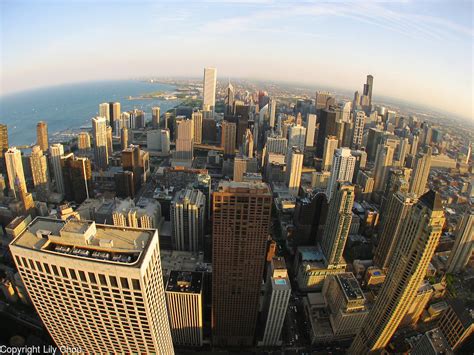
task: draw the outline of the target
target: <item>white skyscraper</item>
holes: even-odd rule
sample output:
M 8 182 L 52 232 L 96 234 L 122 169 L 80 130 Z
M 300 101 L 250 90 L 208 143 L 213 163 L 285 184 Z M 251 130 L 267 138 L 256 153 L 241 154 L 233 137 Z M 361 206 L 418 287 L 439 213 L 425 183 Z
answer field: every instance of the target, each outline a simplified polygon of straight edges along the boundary
M 317 116 L 314 114 L 308 114 L 307 121 L 306 141 L 306 146 L 310 147 L 314 147 L 314 142 L 316 126 Z
M 64 220 L 38 217 L 10 244 L 10 249 L 23 283 L 40 318 L 57 346 L 67 348 L 74 347 L 85 353 L 141 353 L 174 354 L 173 346 L 167 312 L 160 257 L 158 230 L 98 225 L 90 221 Z
M 26 185 L 21 155 L 21 151 L 14 147 L 10 147 L 4 155 L 5 159 L 7 173 L 8 177 L 9 187 L 13 192 L 15 197 L 17 197 L 16 185 L 15 183 L 18 178 L 19 183 L 23 188 L 26 192 Z
M 325 139 L 322 164 L 322 169 L 326 171 L 330 170 L 332 163 L 335 151 L 337 149 L 338 145 L 338 140 L 336 136 L 327 136 Z
M 203 111 L 210 111 L 214 112 L 215 106 L 216 88 L 217 72 L 217 68 L 204 68 L 203 94 Z
M 94 157 L 96 166 L 100 169 L 105 170 L 108 166 L 108 158 L 107 135 L 107 125 L 106 118 L 101 116 L 92 118 L 92 124 L 94 143 Z
M 351 147 L 354 149 L 360 149 L 362 145 L 362 142 L 365 122 L 366 116 L 364 111 L 359 110 L 355 110 L 354 113 L 354 124 L 353 137 Z
M 293 147 L 289 153 L 289 157 L 286 168 L 286 182 L 288 186 L 289 190 L 292 195 L 297 196 L 299 192 L 299 189 L 301 178 L 303 162 L 303 152 L 296 147 Z
M 351 155 L 351 150 L 347 148 L 341 148 L 336 150 L 336 152 L 334 155 L 331 170 L 331 174 L 327 189 L 327 193 L 328 199 L 331 199 L 333 193 L 336 188 L 337 181 L 344 181 L 351 182 L 353 178 L 354 170 L 356 162 L 356 158 Z
M 64 148 L 62 144 L 58 143 L 52 144 L 49 148 L 51 165 L 53 170 L 56 187 L 57 192 L 64 194 L 65 190 L 64 186 L 64 182 L 61 165 L 61 158 L 64 154 Z

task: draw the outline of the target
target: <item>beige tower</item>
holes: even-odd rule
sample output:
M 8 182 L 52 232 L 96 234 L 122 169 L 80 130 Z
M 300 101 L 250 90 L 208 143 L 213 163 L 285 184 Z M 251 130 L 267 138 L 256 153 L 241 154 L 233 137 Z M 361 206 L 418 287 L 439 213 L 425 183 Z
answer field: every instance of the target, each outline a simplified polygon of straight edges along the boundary
M 48 140 L 48 127 L 46 122 L 42 121 L 41 121 L 37 123 L 37 144 L 41 149 L 43 152 L 47 152 L 49 147 Z
M 194 133 L 194 123 L 192 119 L 184 119 L 177 119 L 176 122 L 177 127 L 176 150 L 173 156 L 174 159 L 179 160 L 188 161 L 192 161 L 193 157 Z
M 121 130 L 121 146 L 122 150 L 126 149 L 128 147 L 129 141 L 129 131 L 127 127 L 123 127 Z
M 55 143 L 50 146 L 49 151 L 49 155 L 52 168 L 56 185 L 57 192 L 61 193 L 65 193 L 64 180 L 61 165 L 61 158 L 64 154 L 64 149 L 63 145 L 59 143 Z
M 409 192 L 413 193 L 418 196 L 422 195 L 425 192 L 430 170 L 431 162 L 431 147 L 427 147 L 424 153 L 420 153 L 416 156 L 410 183 L 410 187 Z
M 194 143 L 197 144 L 201 144 L 202 142 L 202 130 L 203 122 L 202 124 L 203 116 L 202 111 L 196 111 L 192 113 L 192 119 L 194 123 Z
M 336 136 L 327 136 L 325 139 L 323 157 L 322 164 L 322 168 L 324 171 L 328 171 L 331 169 L 334 153 L 338 146 L 338 140 Z
M 41 195 L 42 198 L 45 198 L 49 187 L 49 179 L 47 159 L 39 145 L 37 145 L 32 148 L 32 151 L 30 157 L 30 164 L 32 173 L 33 183 L 38 195 Z
M 80 132 L 78 136 L 78 148 L 81 153 L 85 153 L 90 150 L 91 147 L 90 136 L 88 132 Z
M 215 108 L 216 87 L 217 73 L 217 68 L 204 68 L 203 91 L 203 111 L 209 111 L 214 112 Z
M 153 129 L 157 129 L 160 128 L 160 107 L 158 106 L 154 107 L 152 107 L 152 125 Z
M 388 343 L 413 302 L 426 273 L 428 266 L 438 244 L 441 234 L 445 219 L 440 197 L 431 190 L 421 196 L 408 215 L 397 248 L 394 253 L 391 268 L 380 292 L 370 313 L 361 330 L 354 340 L 349 350 L 349 354 L 370 354 L 382 351 Z
M 303 159 L 304 157 L 303 152 L 296 147 L 292 147 L 289 155 L 289 159 L 287 163 L 286 172 L 286 182 L 290 193 L 295 196 L 299 195 L 299 190 L 301 179 L 303 163 Z
M 109 158 L 108 150 L 107 127 L 106 121 L 106 117 L 93 117 L 92 120 L 92 124 L 94 143 L 94 156 L 95 164 L 97 168 L 103 170 L 107 169 L 108 165 L 108 156 Z
M 26 185 L 21 153 L 22 152 L 15 147 L 11 147 L 4 154 L 7 173 L 8 177 L 9 187 L 12 192 L 17 199 L 18 197 L 18 191 L 17 187 L 21 185 L 26 192 Z M 15 182 L 18 180 L 18 183 Z
M 467 210 L 458 224 L 455 233 L 456 234 L 454 246 L 449 256 L 447 270 L 448 273 L 458 273 L 464 269 L 470 260 L 473 251 L 474 239 L 474 209 L 471 208 L 468 212 Z
M 224 156 L 235 156 L 236 138 L 236 124 L 232 122 L 226 121 L 222 121 L 221 144 L 223 148 L 224 152 Z
M 66 221 L 37 217 L 9 246 L 22 280 L 35 308 L 57 347 L 69 347 L 73 344 L 86 353 L 147 353 L 170 354 L 174 353 L 167 312 L 161 265 L 158 233 L 156 229 L 139 229 L 106 225 L 97 225 L 93 222 L 72 220 Z
M 374 192 L 380 192 L 384 190 L 385 186 L 386 179 L 390 168 L 393 162 L 394 148 L 388 145 L 384 144 L 378 144 L 375 162 L 374 175 Z

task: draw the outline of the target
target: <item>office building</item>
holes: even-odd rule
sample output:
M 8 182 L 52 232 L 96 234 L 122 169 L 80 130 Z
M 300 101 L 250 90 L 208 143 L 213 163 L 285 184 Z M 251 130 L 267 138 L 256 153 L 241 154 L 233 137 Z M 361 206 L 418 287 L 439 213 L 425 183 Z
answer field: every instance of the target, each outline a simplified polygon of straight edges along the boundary
M 287 154 L 288 146 L 288 140 L 285 138 L 272 134 L 267 137 L 265 148 L 266 152 L 270 153 L 281 154 Z
M 467 308 L 463 301 L 459 299 L 452 299 L 448 301 L 448 308 L 442 316 L 438 324 L 439 329 L 444 336 L 450 346 L 451 350 L 455 351 L 459 350 L 460 345 L 474 332 L 474 316 L 472 310 Z
M 213 216 L 212 263 L 213 267 L 212 298 L 212 322 L 213 344 L 217 346 L 251 346 L 254 339 L 258 313 L 260 289 L 266 254 L 266 247 L 269 231 L 272 203 L 272 194 L 268 186 L 264 183 L 239 183 L 222 181 L 213 195 Z
M 288 153 L 290 153 L 290 151 L 293 147 L 297 147 L 301 152 L 303 152 L 305 147 L 306 141 L 305 139 L 306 135 L 306 127 L 302 126 L 301 124 L 297 124 L 290 127 L 288 133 Z
M 236 140 L 236 133 L 237 128 L 235 123 L 223 120 L 221 128 L 222 129 L 221 134 L 221 145 L 224 150 L 224 156 L 227 157 L 235 156 Z
M 242 146 L 242 151 L 241 153 L 245 156 L 249 158 L 253 158 L 254 154 L 254 141 L 252 133 L 249 128 L 247 129 L 244 136 Z
M 133 200 L 129 198 L 122 200 L 115 200 L 115 204 L 111 218 L 114 226 L 125 226 L 137 228 L 146 228 L 150 229 L 154 228 L 159 229 L 162 220 L 161 217 L 161 207 L 158 201 L 151 199 L 141 198 L 136 205 Z
M 204 279 L 202 272 L 184 271 L 171 270 L 169 276 L 165 290 L 168 313 L 173 344 L 179 346 L 199 347 L 203 345 L 203 301 Z
M 327 171 L 331 170 L 334 153 L 338 146 L 338 141 L 337 137 L 333 136 L 328 136 L 325 138 L 324 147 L 324 151 L 322 161 L 322 170 Z
M 120 131 L 121 126 L 117 127 L 120 129 L 116 129 L 117 123 L 116 125 L 116 121 L 118 124 L 121 120 L 121 104 L 118 102 L 109 102 L 109 121 L 108 119 L 109 124 L 113 129 L 113 133 L 118 134 Z M 102 117 L 104 116 L 100 115 L 98 115 Z
M 431 147 L 426 147 L 425 152 L 417 154 L 416 156 L 410 181 L 410 186 L 409 191 L 414 194 L 418 196 L 422 195 L 425 192 L 427 185 L 431 164 Z
M 474 237 L 474 210 L 471 208 L 470 210 L 466 211 L 457 225 L 455 233 L 455 242 L 448 259 L 447 270 L 448 273 L 458 273 L 464 270 L 470 259 L 473 251 Z
M 6 124 L 0 124 L 0 158 L 3 158 L 4 156 L 4 152 L 8 150 L 9 146 L 8 139 L 8 129 Z
M 276 109 L 276 99 L 272 98 L 271 97 L 269 104 L 269 127 L 273 129 L 275 127 Z
M 158 233 L 156 229 L 140 229 L 94 224 L 96 222 L 72 220 L 67 221 L 38 217 L 10 244 L 10 249 L 23 283 L 40 318 L 57 346 L 67 348 L 72 344 L 87 353 L 151 353 L 174 354 L 167 313 L 161 266 Z
M 424 281 L 420 286 L 417 292 L 414 300 L 400 324 L 400 327 L 404 327 L 408 326 L 412 327 L 416 325 L 426 308 L 434 292 L 433 286 L 428 281 Z
M 289 300 L 291 293 L 291 286 L 284 258 L 280 257 L 273 257 L 269 263 L 265 288 L 265 292 L 263 310 L 263 316 L 265 325 L 262 342 L 258 345 L 269 346 L 277 346 L 281 345 L 281 333 L 288 307 Z
M 58 143 L 51 145 L 49 149 L 49 154 L 51 165 L 53 170 L 56 187 L 57 192 L 63 194 L 65 191 L 61 165 L 61 158 L 64 154 L 64 148 L 62 144 Z
M 176 130 L 177 134 L 176 143 L 176 150 L 173 155 L 173 159 L 180 161 L 192 161 L 193 157 L 194 147 L 194 124 L 192 119 L 186 119 L 177 119 L 176 122 L 177 129 Z
M 99 170 L 103 170 L 107 169 L 108 165 L 108 153 L 107 124 L 105 118 L 100 116 L 92 118 L 92 124 L 94 143 L 94 162 Z
M 37 123 L 37 128 L 36 126 L 37 132 L 37 144 L 41 149 L 43 152 L 47 152 L 49 147 L 48 138 L 48 127 L 46 122 L 42 121 L 41 121 Z
M 206 216 L 206 197 L 200 190 L 187 188 L 180 191 L 176 194 L 171 204 L 171 214 L 172 232 L 174 248 L 176 250 L 197 252 L 203 248 Z
M 85 154 L 86 153 L 90 150 L 91 146 L 90 136 L 88 132 L 80 132 L 78 135 L 78 141 L 77 139 L 78 149 L 81 154 Z
M 324 109 L 328 108 L 329 105 L 333 99 L 330 92 L 324 91 L 317 91 L 316 94 L 315 102 L 316 110 Z
M 317 116 L 314 114 L 309 114 L 307 115 L 306 134 L 306 146 L 311 147 L 313 147 L 315 142 L 315 136 L 316 128 Z
M 136 192 L 140 187 L 143 180 L 143 174 L 144 172 L 143 165 L 141 162 L 141 150 L 139 146 L 130 144 L 126 149 L 122 150 L 121 159 L 123 171 L 129 171 L 133 173 L 133 184 Z
M 416 296 L 416 294 L 425 275 L 440 238 L 445 219 L 440 197 L 436 192 L 430 190 L 419 198 L 415 206 L 410 210 L 400 237 L 403 242 L 399 243 L 394 253 L 389 272 L 380 292 L 363 326 L 350 347 L 349 354 L 362 354 L 382 351 L 388 343 L 399 325 Z
M 154 106 L 156 107 L 152 107 L 152 127 L 153 129 L 157 129 L 161 128 L 160 123 L 160 107 L 158 106 Z
M 365 85 L 364 83 L 363 94 L 364 95 L 368 97 L 368 106 L 371 106 L 372 104 L 372 100 L 373 82 L 373 76 L 371 75 L 367 75 L 367 80 Z
M 289 189 L 289 191 L 293 196 L 297 196 L 299 193 L 299 188 L 300 186 L 304 155 L 303 152 L 296 147 L 293 147 L 289 154 L 289 158 L 287 163 L 286 176 L 286 183 Z
M 202 142 L 203 119 L 203 115 L 201 111 L 194 111 L 192 114 L 192 119 L 194 123 L 194 144 L 201 144 Z
M 352 221 L 352 208 L 354 203 L 355 193 L 354 187 L 351 183 L 342 181 L 337 181 L 335 188 L 333 192 L 333 196 L 329 201 L 329 207 L 323 235 L 321 242 L 321 247 L 327 262 L 327 265 L 333 265 L 337 266 L 343 263 L 343 254 Z
M 25 176 L 23 168 L 22 158 L 21 151 L 15 147 L 11 147 L 6 151 L 4 155 L 8 179 L 9 185 L 8 183 L 9 188 L 14 194 L 15 198 L 19 198 L 17 186 L 21 186 L 26 192 L 26 185 Z M 18 184 L 14 183 L 18 180 Z
M 90 160 L 84 157 L 75 157 L 73 153 L 69 153 L 68 155 L 61 157 L 61 166 L 65 192 L 65 199 L 69 201 L 74 201 L 79 204 L 93 195 L 92 180 L 92 172 Z
M 337 119 L 336 111 L 331 109 L 323 109 L 318 115 L 318 123 L 319 123 L 317 139 L 316 144 L 316 157 L 322 158 L 324 150 L 324 144 L 326 136 L 337 136 L 337 130 L 336 117 Z
M 39 199 L 43 199 L 47 198 L 47 193 L 49 189 L 49 178 L 47 158 L 43 153 L 43 151 L 39 145 L 35 145 L 32 149 L 30 157 L 30 163 L 33 181 L 33 183 Z
M 224 101 L 226 109 L 225 112 L 226 115 L 232 115 L 235 113 L 234 112 L 235 92 L 233 87 L 229 79 L 229 81 L 228 85 L 226 89 L 226 93 Z
M 374 174 L 374 191 L 379 192 L 383 191 L 386 184 L 388 174 L 389 170 L 393 163 L 394 148 L 386 144 L 379 144 L 377 150 L 375 161 Z
M 362 146 L 364 128 L 366 117 L 365 112 L 360 110 L 355 110 L 354 113 L 354 125 L 351 146 L 352 149 L 360 149 Z
M 129 143 L 129 131 L 127 127 L 123 127 L 120 132 L 121 144 L 121 149 L 123 150 L 127 148 Z M 151 147 L 150 149 L 152 149 Z
M 110 110 L 109 103 L 103 103 L 99 104 L 99 109 L 98 116 L 100 117 L 104 117 L 106 120 L 108 125 L 109 123 L 110 125 Z
M 454 355 L 454 353 L 451 349 L 446 339 L 442 333 L 439 328 L 435 328 L 428 331 L 422 335 L 420 339 L 416 342 L 413 348 L 410 353 L 412 355 Z
M 335 191 L 337 182 L 342 181 L 352 182 L 353 178 L 356 159 L 351 153 L 351 150 L 348 148 L 341 148 L 337 149 L 334 155 L 331 168 L 331 175 L 330 180 L 328 184 L 327 191 L 328 200 L 332 199 L 333 192 Z
M 217 68 L 204 68 L 203 92 L 203 111 L 211 111 L 213 115 L 215 108 L 216 87 L 217 73 Z

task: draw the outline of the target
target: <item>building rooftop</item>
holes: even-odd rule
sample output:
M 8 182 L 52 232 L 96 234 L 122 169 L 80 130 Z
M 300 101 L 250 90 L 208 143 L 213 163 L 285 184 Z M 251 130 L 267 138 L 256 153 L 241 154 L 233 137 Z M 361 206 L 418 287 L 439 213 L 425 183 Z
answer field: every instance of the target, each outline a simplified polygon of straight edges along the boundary
M 342 289 L 347 300 L 360 300 L 365 298 L 363 293 L 357 280 L 352 273 L 343 273 L 335 275 L 341 288 Z
M 47 253 L 60 254 L 73 258 L 90 259 L 102 262 L 136 265 L 156 231 L 151 229 L 142 229 L 126 227 L 119 227 L 108 225 L 97 225 L 92 221 L 69 220 L 65 221 L 51 218 L 36 217 L 19 236 L 12 241 L 11 245 Z
M 443 210 L 442 202 L 441 199 L 440 195 L 433 190 L 430 190 L 424 194 L 419 198 L 420 202 L 421 202 L 432 211 L 438 211 Z
M 440 328 L 435 328 L 425 333 L 425 335 L 429 340 L 435 353 L 438 354 L 453 354 L 453 353 L 449 344 L 443 334 L 439 329 Z
M 203 284 L 203 272 L 180 271 L 172 270 L 169 276 L 165 291 L 170 292 L 190 293 L 194 293 L 198 294 L 202 292 Z
M 244 193 L 251 193 L 249 194 L 258 193 L 262 193 L 271 194 L 270 188 L 266 183 L 260 182 L 246 182 L 224 181 L 219 182 L 218 190 L 219 192 Z

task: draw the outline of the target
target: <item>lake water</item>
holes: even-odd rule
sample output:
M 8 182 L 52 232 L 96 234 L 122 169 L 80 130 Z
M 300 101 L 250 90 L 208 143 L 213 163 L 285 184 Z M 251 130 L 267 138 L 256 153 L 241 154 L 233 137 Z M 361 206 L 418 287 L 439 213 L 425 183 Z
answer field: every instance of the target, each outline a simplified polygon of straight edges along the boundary
M 36 125 L 38 121 L 44 121 L 48 123 L 48 130 L 50 137 L 53 133 L 69 129 L 76 129 L 82 126 L 91 126 L 91 118 L 98 114 L 98 105 L 103 102 L 117 101 L 121 103 L 121 112 L 135 108 L 145 110 L 147 121 L 151 119 L 151 106 L 161 106 L 161 114 L 178 104 L 180 100 L 163 100 L 157 99 L 129 100 L 128 97 L 158 91 L 170 93 L 177 89 L 173 85 L 135 81 L 114 81 L 73 84 L 38 89 L 0 96 L 0 123 L 7 124 L 9 137 L 9 145 L 29 145 L 36 141 Z

